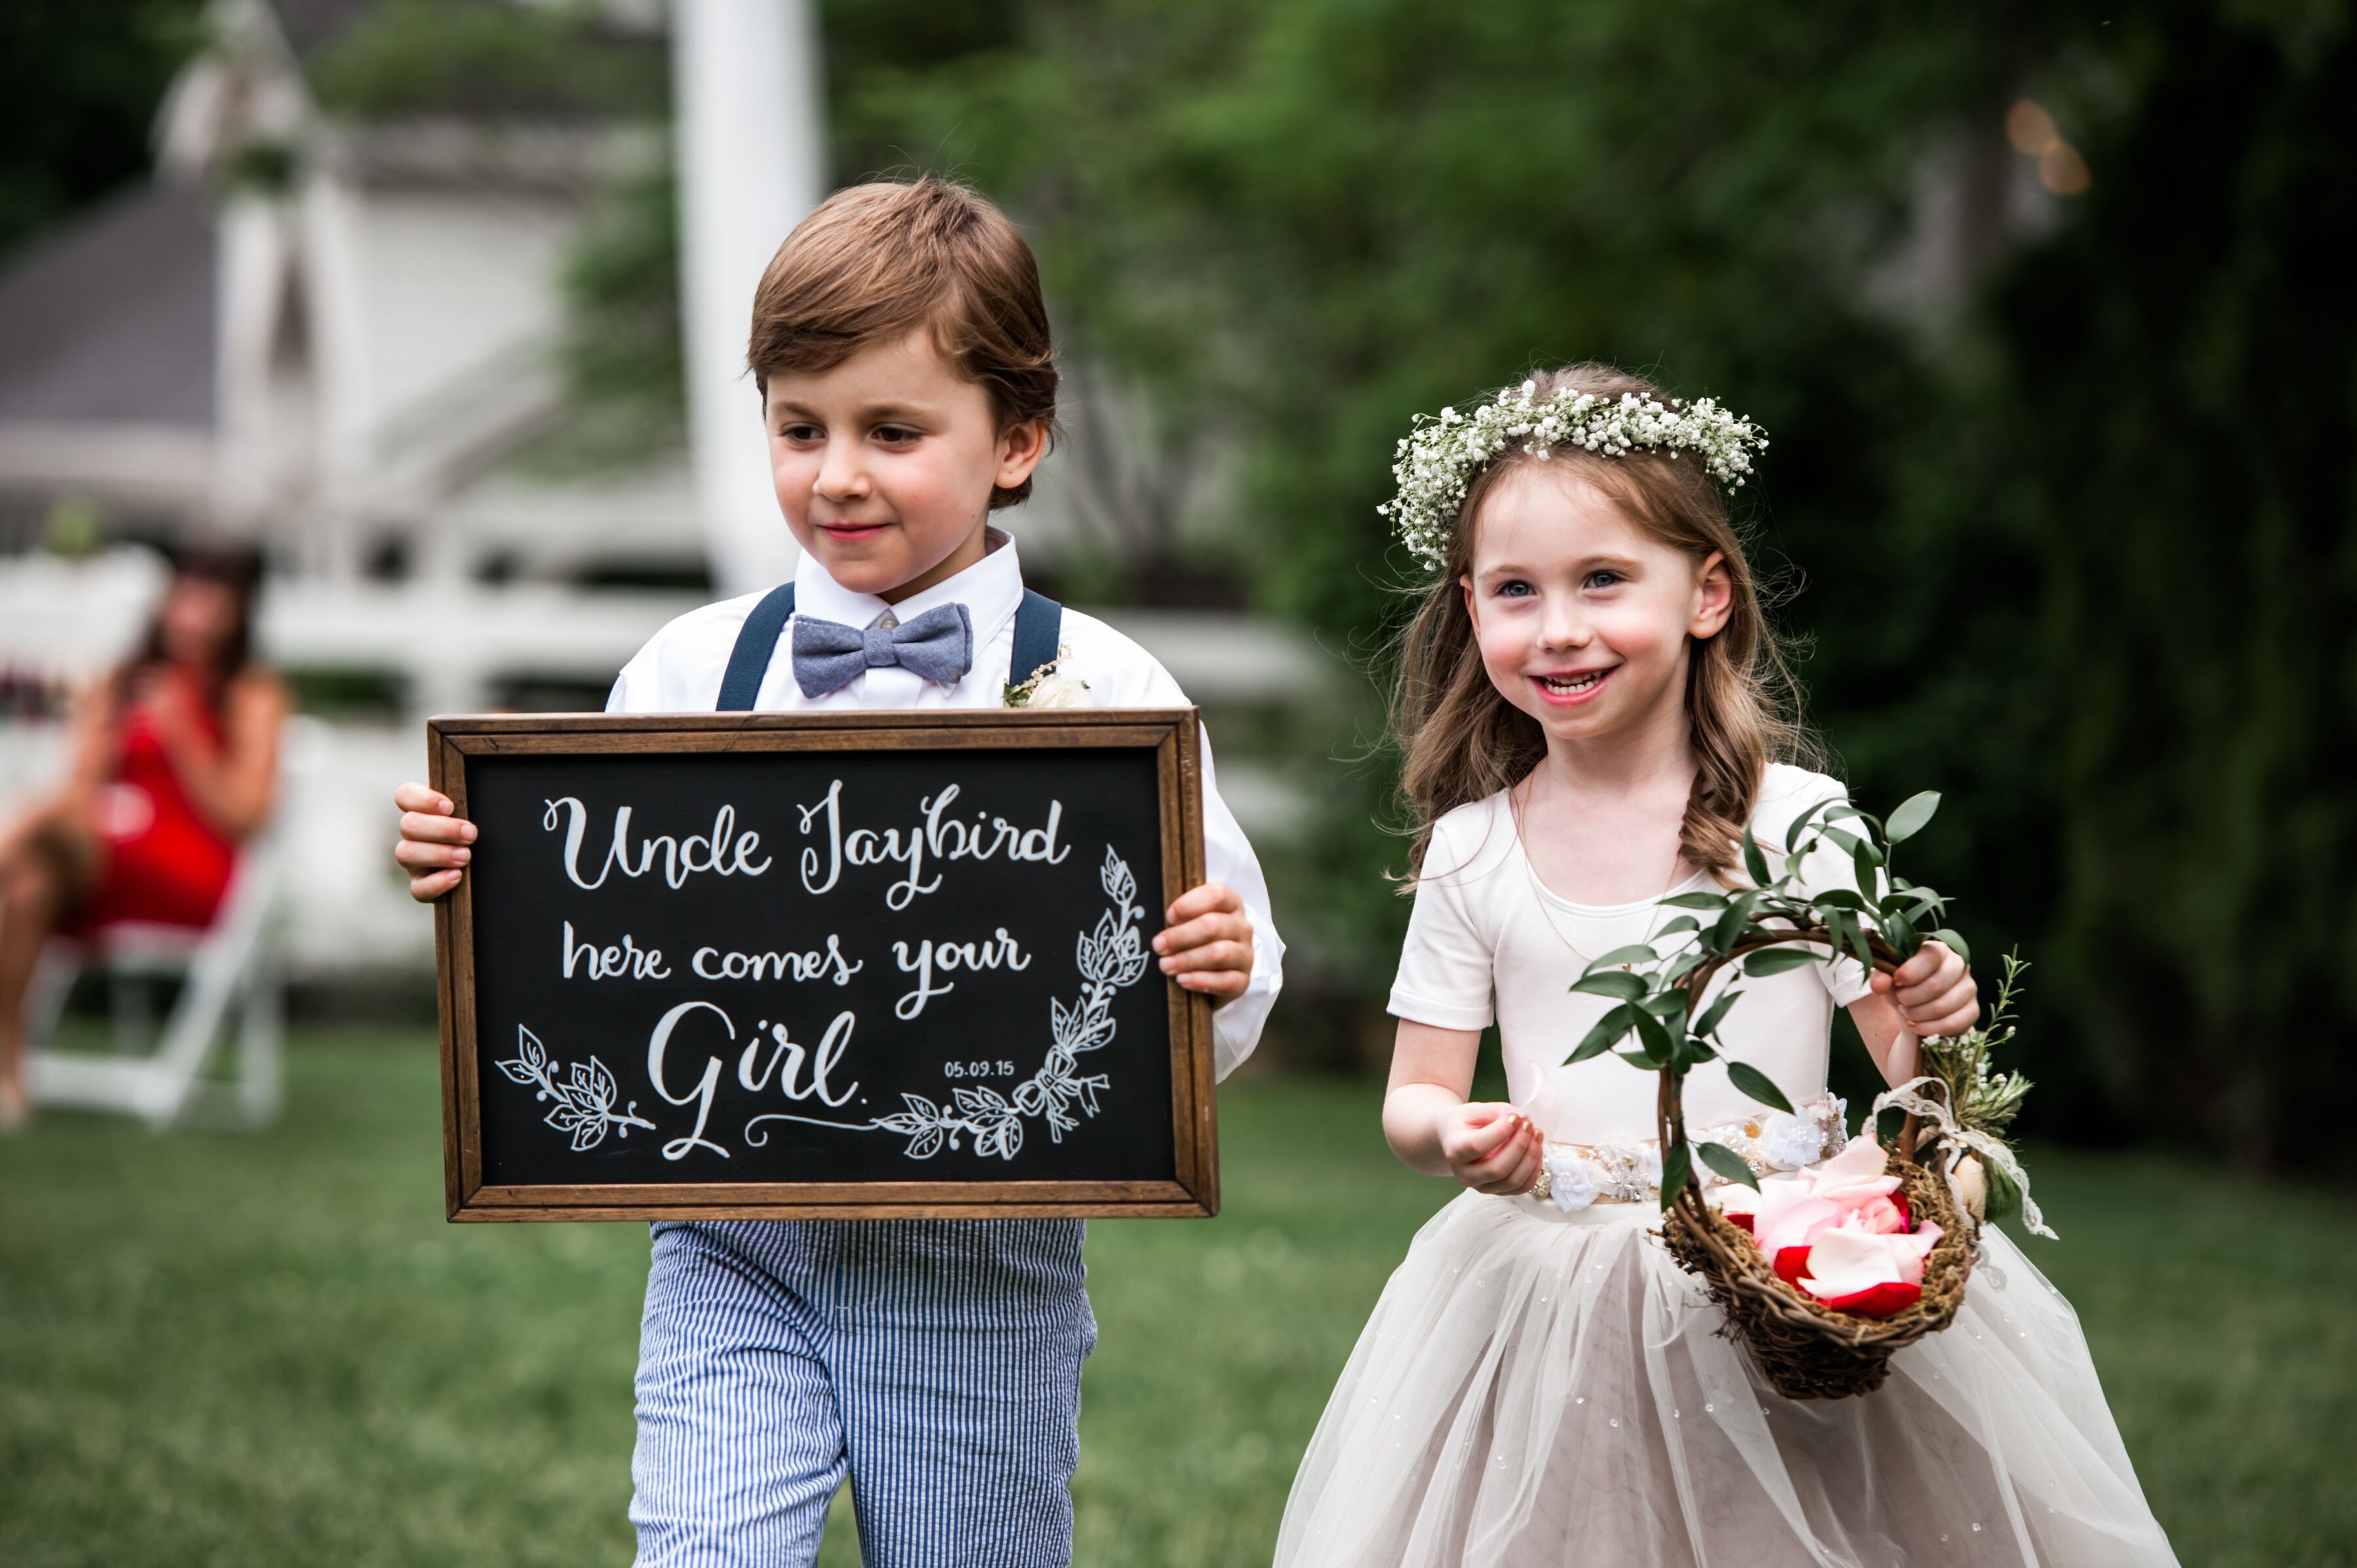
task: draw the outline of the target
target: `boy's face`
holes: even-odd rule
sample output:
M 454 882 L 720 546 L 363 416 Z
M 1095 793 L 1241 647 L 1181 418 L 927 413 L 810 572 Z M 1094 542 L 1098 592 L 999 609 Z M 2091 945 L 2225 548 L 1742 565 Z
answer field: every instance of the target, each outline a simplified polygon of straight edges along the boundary
M 924 328 L 898 341 L 871 345 L 824 372 L 773 372 L 766 385 L 765 414 L 774 485 L 781 511 L 797 542 L 845 588 L 897 601 L 928 588 L 982 559 L 991 491 L 1022 483 L 1045 452 L 1045 434 L 1036 423 L 999 431 L 987 392 L 945 362 Z

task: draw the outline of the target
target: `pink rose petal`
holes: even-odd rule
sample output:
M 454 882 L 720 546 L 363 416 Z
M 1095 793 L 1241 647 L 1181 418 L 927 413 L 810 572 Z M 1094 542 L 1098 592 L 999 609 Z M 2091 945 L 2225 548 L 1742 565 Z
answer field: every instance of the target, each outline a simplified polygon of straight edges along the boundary
M 1921 1278 L 1923 1251 L 1914 1247 L 1914 1237 L 1869 1234 L 1834 1227 L 1819 1233 L 1812 1244 L 1807 1275 L 1799 1282 L 1800 1286 L 1821 1300 L 1849 1296 L 1885 1283 L 1915 1283 Z
M 1819 1234 L 1838 1224 L 1844 1213 L 1838 1207 L 1804 1194 L 1795 1199 L 1778 1203 L 1772 1208 L 1762 1208 L 1755 1218 L 1755 1231 L 1761 1252 L 1773 1257 L 1783 1249 L 1810 1245 Z

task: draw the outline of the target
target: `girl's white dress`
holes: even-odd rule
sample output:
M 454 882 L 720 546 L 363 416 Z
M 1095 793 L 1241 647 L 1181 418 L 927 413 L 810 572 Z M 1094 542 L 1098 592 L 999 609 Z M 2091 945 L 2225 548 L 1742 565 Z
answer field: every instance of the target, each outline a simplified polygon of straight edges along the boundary
M 1992 1230 L 1956 1323 L 1896 1355 L 1884 1389 L 1852 1400 L 1788 1402 L 1761 1379 L 1700 1287 L 1661 1247 L 1656 1200 L 1612 1201 L 1652 1160 L 1653 1079 L 1607 1055 L 1566 1069 L 1557 1065 L 1608 1003 L 1566 991 L 1589 956 L 1646 937 L 1656 907 L 1581 908 L 1545 890 L 1524 860 L 1501 796 L 1445 817 L 1429 851 L 1391 1011 L 1443 1027 L 1481 1028 L 1496 1018 L 1505 1045 L 1511 1093 L 1558 1141 L 1586 1146 L 1598 1201 L 1567 1212 L 1551 1202 L 1462 1193 L 1422 1229 L 1383 1294 L 1316 1431 L 1293 1488 L 1275 1555 L 1280 1567 L 1593 1564 L 1616 1568 L 1920 1568 L 1990 1564 L 2102 1568 L 2176 1563 L 2121 1444 L 2072 1307 L 2008 1239 Z M 1797 1106 L 1822 1097 L 1831 1008 L 1865 993 L 1857 966 L 1828 963 L 1747 983 L 1724 1033 L 1732 1055 L 1767 1070 Z M 1794 1124 L 1773 1125 L 1709 1063 L 1689 1077 L 1689 1122 L 1696 1127 L 1746 1123 L 1759 1149 L 1791 1148 Z M 1778 845 L 1797 811 L 1842 788 L 1823 775 L 1771 768 L 1752 826 L 1762 845 Z

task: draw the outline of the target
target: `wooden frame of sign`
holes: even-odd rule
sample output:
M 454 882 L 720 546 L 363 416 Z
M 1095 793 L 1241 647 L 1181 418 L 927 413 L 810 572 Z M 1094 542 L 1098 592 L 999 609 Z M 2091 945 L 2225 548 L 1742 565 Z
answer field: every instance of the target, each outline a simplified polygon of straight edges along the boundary
M 431 783 L 483 830 L 467 875 L 436 911 L 447 1207 L 451 1220 L 1211 1216 L 1219 1207 L 1211 1003 L 1161 975 L 1147 944 L 1172 899 L 1205 880 L 1199 720 L 1192 709 L 435 717 L 427 725 Z M 907 907 L 963 886 L 924 910 L 960 908 L 995 938 L 934 943 Z M 894 1025 L 913 1003 L 925 1027 L 982 1041 L 930 1067 Z M 826 911 L 871 921 L 849 938 L 791 913 L 813 888 L 858 896 Z M 858 1038 L 850 987 L 908 987 Z M 1023 899 L 1060 877 L 1051 921 Z M 935 1000 L 963 984 L 971 1023 Z M 899 817 L 850 826 L 864 807 Z M 1053 996 L 1000 994 L 1018 983 Z

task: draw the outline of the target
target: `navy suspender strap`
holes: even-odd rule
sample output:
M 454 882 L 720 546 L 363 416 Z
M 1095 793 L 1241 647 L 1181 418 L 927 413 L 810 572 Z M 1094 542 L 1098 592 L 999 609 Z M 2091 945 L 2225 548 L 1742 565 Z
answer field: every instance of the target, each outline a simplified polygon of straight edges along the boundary
M 730 652 L 716 709 L 722 712 L 752 710 L 781 633 L 792 615 L 795 602 L 795 584 L 789 582 L 767 593 L 748 615 Z
M 731 651 L 720 688 L 716 712 L 751 711 L 779 641 L 795 609 L 795 585 L 790 582 L 769 592 L 748 615 Z M 1035 591 L 1027 590 L 1015 616 L 1009 684 L 1021 684 L 1056 660 L 1060 643 L 1061 605 Z
M 1027 589 L 1014 618 L 1012 655 L 1007 683 L 1019 686 L 1038 674 L 1041 667 L 1053 663 L 1059 655 L 1062 606 L 1042 595 Z

